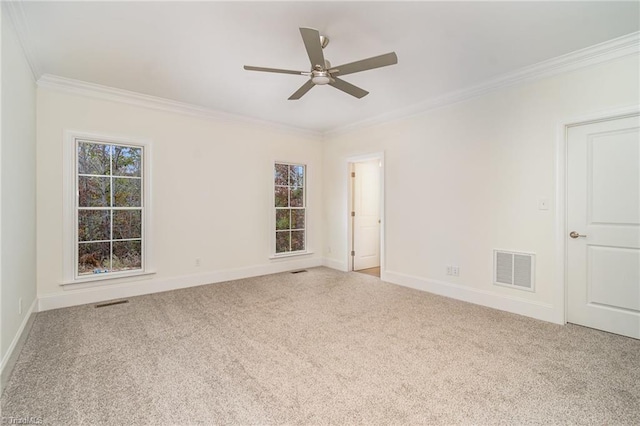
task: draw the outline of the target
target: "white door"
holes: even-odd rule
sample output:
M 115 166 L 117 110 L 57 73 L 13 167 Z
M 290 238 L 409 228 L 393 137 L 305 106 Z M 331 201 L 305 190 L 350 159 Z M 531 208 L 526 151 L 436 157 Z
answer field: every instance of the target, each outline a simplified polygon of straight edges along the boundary
M 379 160 L 373 160 L 354 164 L 353 191 L 353 231 L 353 264 L 353 270 L 360 270 L 380 266 L 380 171 Z
M 567 246 L 568 322 L 640 339 L 640 117 L 634 116 L 572 127 L 568 129 L 567 214 L 568 225 Z

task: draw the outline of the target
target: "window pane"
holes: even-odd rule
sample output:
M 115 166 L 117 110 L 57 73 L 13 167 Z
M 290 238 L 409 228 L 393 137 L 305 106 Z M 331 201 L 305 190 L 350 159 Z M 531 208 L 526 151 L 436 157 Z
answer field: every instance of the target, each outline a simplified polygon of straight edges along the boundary
M 78 208 L 77 213 L 78 222 L 77 267 L 79 275 L 141 269 L 142 265 L 143 189 L 142 184 L 144 148 L 138 147 L 79 140 L 76 147 Z
M 300 251 L 305 250 L 305 232 L 303 231 L 292 231 L 291 234 L 291 250 L 294 251 Z
M 302 188 L 291 188 L 290 193 L 290 203 L 291 207 L 304 207 L 304 189 Z
M 293 209 L 291 212 L 291 229 L 304 229 L 305 225 L 305 210 L 303 209 Z
M 289 186 L 304 186 L 304 166 L 300 165 L 290 165 Z
M 118 176 L 132 176 L 141 177 L 141 169 L 142 149 L 122 146 L 114 146 L 113 163 L 113 175 Z
M 290 229 L 290 215 L 291 209 L 276 209 L 276 230 L 286 230 Z
M 119 271 L 141 269 L 142 267 L 141 241 L 113 241 L 113 271 Z
M 276 254 L 305 250 L 305 194 L 304 190 L 306 166 L 297 164 L 275 164 L 274 173 L 275 223 Z M 303 231 L 291 232 L 292 229 L 298 229 Z
M 110 211 L 106 210 L 80 210 L 78 213 L 78 235 L 79 241 L 91 241 L 110 240 Z
M 101 243 L 80 243 L 78 247 L 78 273 L 81 275 L 94 273 L 94 271 L 104 272 L 110 268 L 110 242 L 103 242 Z
M 110 157 L 111 145 L 98 144 L 83 142 L 78 142 L 78 174 L 85 174 L 110 175 Z
M 137 207 L 141 206 L 141 179 L 121 178 L 114 178 L 114 207 Z
M 290 231 L 276 231 L 276 253 L 281 253 L 290 251 Z
M 141 236 L 142 224 L 141 217 L 142 219 L 141 210 L 113 210 L 113 239 L 123 239 L 140 238 Z
M 288 185 L 288 166 L 285 164 L 276 164 L 275 167 L 275 172 L 274 176 L 275 180 L 275 185 Z
M 287 207 L 289 206 L 288 199 L 288 188 L 286 187 L 276 187 L 275 190 L 275 207 Z
M 79 207 L 109 207 L 111 194 L 110 189 L 110 178 L 106 177 L 96 177 L 78 176 L 78 197 Z

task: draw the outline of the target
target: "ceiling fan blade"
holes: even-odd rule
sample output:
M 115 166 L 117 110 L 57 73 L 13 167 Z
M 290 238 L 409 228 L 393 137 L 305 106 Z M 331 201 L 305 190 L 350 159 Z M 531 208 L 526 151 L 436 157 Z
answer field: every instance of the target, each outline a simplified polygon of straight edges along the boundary
M 300 32 L 302 36 L 305 47 L 311 63 L 313 69 L 317 64 L 324 69 L 325 63 L 320 37 L 319 31 L 309 28 L 300 28 Z
M 308 74 L 307 72 L 290 70 L 281 69 L 269 68 L 261 67 L 249 66 L 245 65 L 244 68 L 245 70 L 256 71 L 266 72 L 279 73 L 289 74 L 302 75 Z
M 313 80 L 309 80 L 287 99 L 289 100 L 297 100 L 299 99 L 305 94 L 315 85 L 312 81 Z
M 369 58 L 338 66 L 332 67 L 331 72 L 341 76 L 354 73 L 386 66 L 397 64 L 397 56 L 395 52 L 389 53 Z
M 338 78 L 334 78 L 334 81 L 329 83 L 332 86 L 338 89 L 359 99 L 367 95 L 369 92 L 362 89 L 352 84 Z

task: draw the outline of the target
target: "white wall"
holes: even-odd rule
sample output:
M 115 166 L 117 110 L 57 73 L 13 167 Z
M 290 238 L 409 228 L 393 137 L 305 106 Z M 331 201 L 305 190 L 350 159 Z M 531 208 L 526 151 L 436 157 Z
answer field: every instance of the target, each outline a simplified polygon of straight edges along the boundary
M 36 188 L 35 184 L 36 168 L 36 89 L 34 79 L 10 20 L 2 13 L 1 48 L 2 55 L 1 72 L 1 158 L 0 163 L 1 171 L 0 186 L 1 208 L 1 274 L 0 296 L 1 300 L 1 328 L 0 351 L 3 368 L 8 363 L 11 350 L 16 346 L 20 333 L 27 322 L 30 310 L 36 297 L 36 276 L 35 272 L 36 256 Z M 19 313 L 18 300 L 22 298 L 22 313 Z
M 46 309 L 223 280 L 322 264 L 322 141 L 320 137 L 258 125 L 195 117 L 38 88 L 38 178 L 38 259 L 37 272 L 40 307 Z M 63 133 L 70 130 L 151 140 L 152 160 L 153 249 L 157 274 L 147 279 L 104 284 L 96 288 L 72 289 L 62 287 L 62 200 Z M 315 254 L 284 260 L 270 260 L 273 166 L 275 160 L 305 163 L 308 167 L 308 247 Z M 195 267 L 195 258 L 201 258 L 201 267 Z
M 639 57 L 635 55 L 603 64 L 527 84 L 500 90 L 474 99 L 423 113 L 413 117 L 329 137 L 325 140 L 324 161 L 325 187 L 324 209 L 326 232 L 324 249 L 328 264 L 347 268 L 347 194 L 346 157 L 380 151 L 385 151 L 386 243 L 386 263 L 383 267 L 383 277 L 390 281 L 551 321 L 562 322 L 562 284 L 556 275 L 559 259 L 556 244 L 555 167 L 557 135 L 560 122 L 579 116 L 621 107 L 639 104 Z M 494 248 L 537 253 L 535 293 L 495 286 L 492 282 L 492 252 Z M 459 265 L 460 277 L 446 276 L 446 265 Z M 548 211 L 538 210 L 538 199 L 544 197 L 551 203 Z

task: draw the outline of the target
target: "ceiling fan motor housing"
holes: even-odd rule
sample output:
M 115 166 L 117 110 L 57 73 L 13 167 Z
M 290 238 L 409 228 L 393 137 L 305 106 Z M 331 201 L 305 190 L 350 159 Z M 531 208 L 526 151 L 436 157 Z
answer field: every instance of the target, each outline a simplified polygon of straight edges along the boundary
M 326 59 L 324 59 L 324 69 L 320 65 L 316 65 L 315 69 L 311 70 L 311 79 L 315 85 L 325 85 L 331 83 L 333 79 L 329 71 L 331 67 L 331 63 Z

